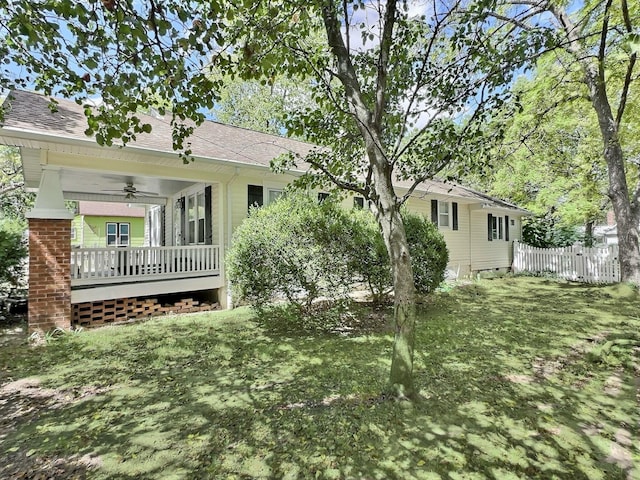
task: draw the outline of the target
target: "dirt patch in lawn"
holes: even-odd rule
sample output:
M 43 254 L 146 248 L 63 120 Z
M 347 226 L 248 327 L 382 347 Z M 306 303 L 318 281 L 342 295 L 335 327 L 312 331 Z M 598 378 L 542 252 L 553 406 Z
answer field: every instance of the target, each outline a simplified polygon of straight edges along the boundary
M 26 378 L 4 384 L 0 388 L 0 443 L 20 425 L 28 424 L 35 420 L 45 411 L 58 409 L 85 398 L 104 392 L 107 388 L 91 387 L 84 387 L 78 390 L 66 391 L 43 387 L 37 378 Z M 73 455 L 69 457 L 61 457 L 53 455 L 37 455 L 27 448 L 14 447 L 2 452 L 4 458 L 0 465 L 0 478 L 13 479 L 82 479 L 87 478 L 87 470 L 97 467 L 102 463 L 98 457 Z

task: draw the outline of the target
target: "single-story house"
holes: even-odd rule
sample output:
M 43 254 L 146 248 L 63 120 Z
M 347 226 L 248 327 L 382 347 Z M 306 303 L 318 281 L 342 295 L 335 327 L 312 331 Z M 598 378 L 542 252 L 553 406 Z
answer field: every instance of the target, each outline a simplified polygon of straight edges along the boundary
M 83 107 L 72 101 L 60 100 L 56 113 L 49 110 L 49 98 L 33 93 L 15 90 L 7 101 L 9 107 L 0 131 L 0 144 L 20 147 L 26 187 L 38 191 L 35 207 L 29 214 L 30 248 L 29 324 L 31 330 L 47 330 L 57 326 L 68 328 L 73 324 L 145 314 L 151 311 L 139 300 L 171 294 L 205 293 L 223 308 L 228 307 L 224 253 L 231 243 L 233 230 L 246 218 L 249 205 L 262 205 L 274 200 L 301 170 L 291 170 L 283 174 L 274 174 L 269 167 L 271 159 L 285 152 L 306 153 L 315 146 L 308 143 L 208 121 L 199 127 L 189 140 L 194 160 L 187 164 L 173 151 L 169 121 L 158 116 L 144 118 L 154 129 L 126 146 L 102 147 L 84 133 L 86 126 Z M 521 238 L 521 217 L 529 213 L 515 206 L 455 184 L 426 180 L 408 199 L 408 208 L 433 220 L 442 231 L 450 252 L 449 269 L 462 276 L 478 271 L 511 268 L 513 241 Z M 71 249 L 71 222 L 74 216 L 64 206 L 64 200 L 143 204 L 147 207 L 151 242 L 145 247 L 106 245 L 100 247 Z M 408 184 L 397 183 L 399 194 L 407 191 Z M 353 197 L 348 201 L 363 205 L 361 198 Z
M 141 247 L 148 243 L 145 234 L 145 217 L 147 213 L 144 206 L 134 206 L 130 204 L 87 201 L 78 201 L 76 205 L 75 215 L 71 224 L 71 248 L 95 248 L 115 246 L 120 247 Z

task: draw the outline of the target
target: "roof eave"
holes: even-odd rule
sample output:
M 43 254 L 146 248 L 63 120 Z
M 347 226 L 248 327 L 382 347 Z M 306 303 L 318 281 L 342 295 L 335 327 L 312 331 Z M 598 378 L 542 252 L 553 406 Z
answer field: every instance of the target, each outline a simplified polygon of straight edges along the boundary
M 30 130 L 4 126 L 0 126 L 0 142 L 18 147 L 27 147 L 28 145 L 18 142 L 7 142 L 6 139 L 26 139 L 39 142 L 71 145 L 75 146 L 86 147 L 97 150 L 106 151 L 91 138 L 83 140 L 77 138 L 52 135 Z M 143 155 L 149 157 L 178 158 L 178 153 L 164 150 L 157 150 L 152 148 L 135 146 L 130 144 L 124 146 L 116 145 L 106 148 L 116 148 L 127 153 Z M 234 167 L 255 168 L 265 170 L 270 170 L 270 166 L 259 163 L 251 163 L 221 158 L 192 155 L 193 160 L 215 163 L 226 166 Z M 295 174 L 303 174 L 304 170 L 291 169 L 288 173 Z

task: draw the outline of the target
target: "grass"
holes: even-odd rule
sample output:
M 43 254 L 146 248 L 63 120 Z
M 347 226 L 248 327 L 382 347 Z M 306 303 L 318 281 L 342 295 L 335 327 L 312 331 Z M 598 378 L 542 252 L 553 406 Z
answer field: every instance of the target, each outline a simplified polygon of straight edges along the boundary
M 258 321 L 248 309 L 168 318 L 63 336 L 42 347 L 7 347 L 0 350 L 0 478 L 10 478 L 26 471 L 56 473 L 55 478 L 241 478 L 598 479 L 640 479 L 640 381 L 638 339 L 640 300 L 628 287 L 590 287 L 533 278 L 507 278 L 483 281 L 438 294 L 424 310 L 418 328 L 414 378 L 423 399 L 414 403 L 392 401 L 379 397 L 389 371 L 392 337 L 388 329 L 369 329 L 357 335 L 316 333 L 284 328 L 266 317 Z

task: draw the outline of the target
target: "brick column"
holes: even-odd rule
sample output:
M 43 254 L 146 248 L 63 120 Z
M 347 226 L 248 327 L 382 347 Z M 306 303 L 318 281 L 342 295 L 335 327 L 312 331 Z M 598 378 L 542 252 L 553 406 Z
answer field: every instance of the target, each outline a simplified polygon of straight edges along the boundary
M 70 275 L 71 221 L 67 219 L 53 219 L 31 218 L 29 222 L 29 286 L 28 323 L 30 332 L 46 332 L 57 327 L 68 330 L 71 326 L 71 296 Z
M 40 184 L 34 207 L 26 216 L 29 220 L 29 294 L 28 323 L 30 332 L 45 332 L 56 328 L 71 329 L 71 299 L 70 270 L 71 250 L 71 221 L 73 214 L 65 208 L 60 178 L 62 173 L 58 167 L 42 165 Z

